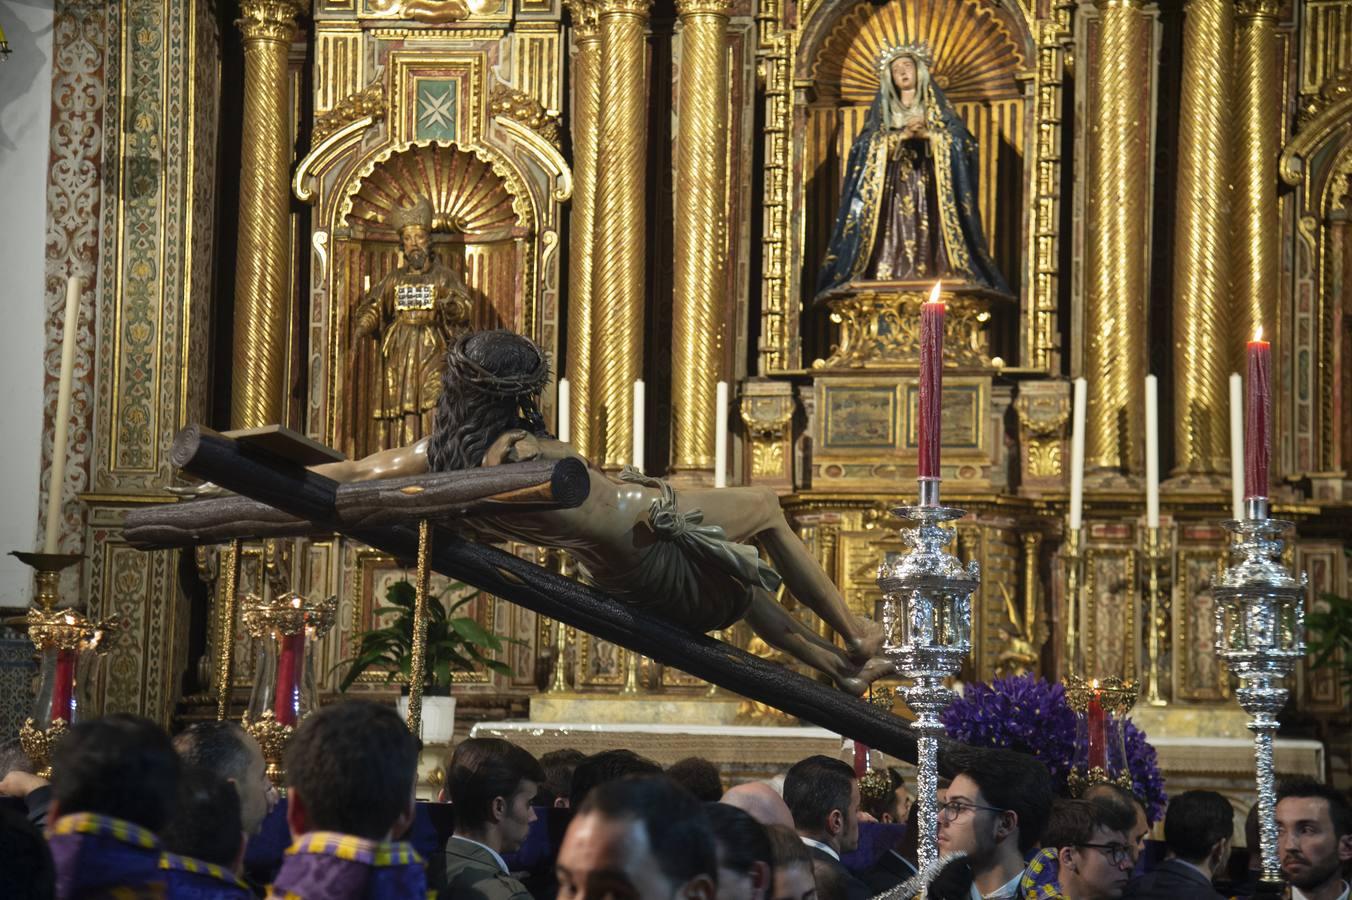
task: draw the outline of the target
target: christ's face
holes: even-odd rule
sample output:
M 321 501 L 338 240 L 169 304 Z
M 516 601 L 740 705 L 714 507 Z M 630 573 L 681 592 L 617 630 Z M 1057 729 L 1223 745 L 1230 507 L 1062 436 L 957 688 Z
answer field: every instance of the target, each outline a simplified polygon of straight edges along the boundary
M 907 91 L 916 89 L 916 64 L 914 59 L 908 56 L 900 56 L 890 64 L 890 72 L 894 85 L 898 91 Z

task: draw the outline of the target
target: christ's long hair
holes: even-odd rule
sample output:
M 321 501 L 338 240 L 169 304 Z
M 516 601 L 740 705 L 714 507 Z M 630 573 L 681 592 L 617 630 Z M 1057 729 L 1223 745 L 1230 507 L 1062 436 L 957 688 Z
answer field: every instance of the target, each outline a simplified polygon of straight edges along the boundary
M 504 431 L 522 428 L 536 435 L 549 436 L 536 399 L 550 377 L 547 358 L 530 340 L 507 330 L 468 332 L 456 340 L 447 351 L 447 363 L 433 430 L 427 450 L 430 471 L 447 471 L 478 467 L 488 447 Z

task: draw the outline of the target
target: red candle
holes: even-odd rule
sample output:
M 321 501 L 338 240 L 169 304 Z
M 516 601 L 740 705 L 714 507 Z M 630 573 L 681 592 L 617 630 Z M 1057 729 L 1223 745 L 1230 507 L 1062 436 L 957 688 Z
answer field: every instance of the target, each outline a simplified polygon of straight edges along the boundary
M 58 649 L 53 684 L 50 721 L 62 720 L 68 723 L 72 721 L 75 675 L 76 651 L 67 649 Z
M 1245 404 L 1245 497 L 1269 497 L 1269 469 L 1271 454 L 1271 434 L 1269 424 L 1271 397 L 1271 351 L 1269 342 L 1262 340 L 1262 330 L 1260 326 L 1253 341 L 1247 343 L 1247 378 Z
M 274 716 L 278 723 L 284 725 L 294 725 L 297 720 L 301 669 L 305 640 L 304 631 L 293 635 L 289 634 L 281 636 L 281 644 L 276 677 L 274 701 Z
M 921 306 L 919 408 L 918 435 L 919 454 L 918 477 L 939 479 L 940 475 L 940 437 L 943 352 L 942 352 L 945 305 L 940 299 L 940 283 L 936 283 L 928 301 Z
M 854 770 L 856 778 L 861 778 L 868 770 L 868 761 L 870 750 L 868 746 L 858 741 L 854 741 Z
M 1106 771 L 1106 731 L 1105 712 L 1100 702 L 1100 693 L 1096 690 L 1087 707 L 1088 751 L 1088 769 L 1100 768 Z

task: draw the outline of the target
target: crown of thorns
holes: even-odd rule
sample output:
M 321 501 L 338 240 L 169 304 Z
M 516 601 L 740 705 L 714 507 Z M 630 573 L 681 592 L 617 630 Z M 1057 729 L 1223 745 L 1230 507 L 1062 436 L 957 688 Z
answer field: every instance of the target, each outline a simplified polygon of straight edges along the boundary
M 501 374 L 490 371 L 469 357 L 465 351 L 468 340 L 475 335 L 471 332 L 460 337 L 448 350 L 448 365 L 454 373 L 457 381 L 487 395 L 506 398 L 529 396 L 540 393 L 549 381 L 549 363 L 547 357 L 531 344 L 537 358 L 537 365 L 527 373 Z
M 887 46 L 883 49 L 878 58 L 878 68 L 880 72 L 885 72 L 894 60 L 902 56 L 912 56 L 928 68 L 931 64 L 931 50 L 925 42 L 909 42 Z

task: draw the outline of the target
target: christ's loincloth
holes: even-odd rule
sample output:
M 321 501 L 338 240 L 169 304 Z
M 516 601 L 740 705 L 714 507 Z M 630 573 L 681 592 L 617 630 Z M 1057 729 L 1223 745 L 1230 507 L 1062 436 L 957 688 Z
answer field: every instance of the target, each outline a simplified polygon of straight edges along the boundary
M 648 477 L 629 466 L 620 475 L 621 480 L 661 489 L 662 497 L 652 503 L 648 523 L 658 540 L 647 549 L 640 563 L 629 570 L 592 573 L 594 583 L 624 602 L 655 613 L 693 631 L 706 632 L 729 627 L 746 614 L 757 587 L 774 593 L 782 581 L 773 568 L 760 559 L 755 547 L 729 540 L 721 526 L 704 525 L 702 510 L 678 511 L 675 490 L 664 480 Z

